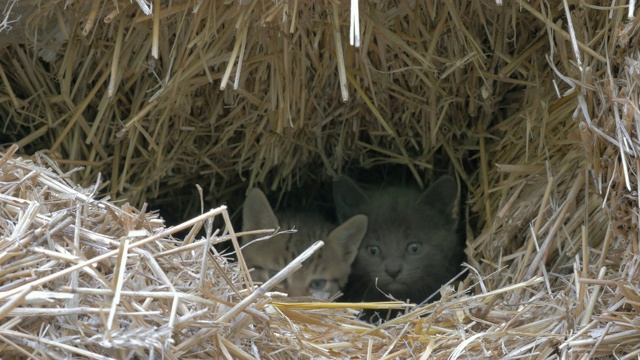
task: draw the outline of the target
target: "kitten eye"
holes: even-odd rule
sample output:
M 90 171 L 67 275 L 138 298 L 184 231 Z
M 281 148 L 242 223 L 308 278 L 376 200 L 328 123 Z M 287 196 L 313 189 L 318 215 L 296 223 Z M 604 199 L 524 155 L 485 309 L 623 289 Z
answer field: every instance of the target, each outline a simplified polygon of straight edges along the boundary
M 326 279 L 314 279 L 309 283 L 309 287 L 314 290 L 317 290 L 324 289 L 326 285 L 327 281 Z
M 415 254 L 419 252 L 422 246 L 421 244 L 417 243 L 412 243 L 407 246 L 407 252 L 412 253 L 410 254 Z
M 379 247 L 374 245 L 371 245 L 366 247 L 367 253 L 370 255 L 375 256 L 381 253 L 379 252 L 381 251 Z

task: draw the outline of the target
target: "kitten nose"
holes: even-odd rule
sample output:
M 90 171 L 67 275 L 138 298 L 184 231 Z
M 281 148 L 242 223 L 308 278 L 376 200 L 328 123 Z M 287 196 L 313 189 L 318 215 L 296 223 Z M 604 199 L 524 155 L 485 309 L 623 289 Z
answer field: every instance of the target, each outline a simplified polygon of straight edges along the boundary
M 401 261 L 396 259 L 394 259 L 386 262 L 384 266 L 385 271 L 391 278 L 396 279 L 396 278 L 401 272 L 403 267 Z

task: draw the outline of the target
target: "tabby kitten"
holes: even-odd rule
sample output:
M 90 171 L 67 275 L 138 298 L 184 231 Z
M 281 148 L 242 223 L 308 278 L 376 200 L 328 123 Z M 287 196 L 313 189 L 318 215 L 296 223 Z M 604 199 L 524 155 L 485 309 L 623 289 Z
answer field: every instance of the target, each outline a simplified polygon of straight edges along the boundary
M 344 301 L 380 301 L 387 300 L 386 293 L 399 300 L 419 303 L 425 300 L 458 272 L 463 253 L 463 249 L 457 231 L 457 216 L 454 212 L 457 196 L 457 183 L 451 176 L 445 176 L 437 180 L 423 195 L 412 189 L 395 187 L 366 193 L 354 182 L 346 177 L 339 178 L 334 184 L 333 191 L 338 219 L 344 219 L 357 214 L 365 214 L 368 218 L 368 228 L 352 267 L 352 271 L 345 291 Z
M 347 282 L 351 266 L 367 228 L 367 216 L 357 215 L 350 218 L 337 228 L 318 213 L 306 212 L 288 212 L 280 213 L 276 216 L 263 192 L 255 188 L 250 190 L 244 203 L 243 214 L 243 231 L 274 228 L 286 230 L 296 227 L 297 233 L 282 233 L 265 240 L 251 241 L 264 235 L 249 237 L 243 240 L 243 245 L 249 244 L 243 248 L 242 253 L 248 267 L 254 269 L 251 274 L 253 281 L 264 282 L 281 270 L 317 240 L 323 240 L 326 244 L 304 262 L 301 268 L 286 279 L 274 290 L 284 292 L 291 296 L 310 296 L 322 298 L 328 298 L 341 290 Z

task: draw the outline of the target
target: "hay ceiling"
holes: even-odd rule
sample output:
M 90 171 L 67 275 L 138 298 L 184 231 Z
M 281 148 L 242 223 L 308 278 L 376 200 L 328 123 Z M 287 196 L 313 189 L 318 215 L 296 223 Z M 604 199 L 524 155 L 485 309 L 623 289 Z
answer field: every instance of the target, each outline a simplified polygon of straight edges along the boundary
M 222 185 L 247 180 L 248 184 L 288 190 L 306 177 L 329 179 L 351 164 L 365 167 L 387 163 L 407 165 L 419 184 L 433 176 L 433 158 L 438 149 L 446 149 L 448 162 L 453 162 L 468 184 L 473 180 L 459 161 L 478 154 L 478 137 L 485 135 L 491 124 L 518 109 L 523 97 L 513 91 L 544 81 L 543 75 L 529 68 L 545 59 L 536 50 L 523 57 L 532 43 L 539 49 L 547 41 L 533 30 L 545 27 L 531 15 L 489 2 L 434 3 L 364 2 L 360 7 L 360 49 L 349 45 L 349 7 L 347 3 L 295 1 L 290 4 L 256 1 L 240 6 L 234 2 L 173 3 L 156 7 L 157 17 L 147 16 L 135 3 L 106 1 L 86 12 L 89 3 L 79 1 L 64 9 L 61 2 L 44 5 L 29 18 L 43 27 L 56 22 L 56 31 L 65 35 L 61 44 L 38 42 L 38 33 L 27 26 L 26 47 L 7 46 L 3 66 L 13 94 L 2 109 L 11 121 L 6 131 L 22 145 L 51 151 L 53 158 L 86 168 L 75 180 L 86 185 L 100 172 L 112 181 L 105 185 L 113 198 L 126 198 L 136 204 L 160 196 L 174 188 L 200 183 L 212 194 Z M 45 64 L 36 55 L 46 46 L 57 51 L 56 58 Z

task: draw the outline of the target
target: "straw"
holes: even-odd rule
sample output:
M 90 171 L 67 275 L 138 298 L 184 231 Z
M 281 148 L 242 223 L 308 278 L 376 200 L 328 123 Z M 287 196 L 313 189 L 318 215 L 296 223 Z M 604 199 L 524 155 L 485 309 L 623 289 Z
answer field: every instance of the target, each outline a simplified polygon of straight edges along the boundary
M 225 2 L 76 0 L 72 3 L 19 1 L 2 17 L 20 20 L 0 30 L 0 112 L 1 116 L 0 205 L 0 351 L 8 357 L 137 357 L 338 358 L 551 358 L 637 357 L 640 252 L 638 104 L 640 100 L 636 2 L 583 6 L 564 1 L 555 3 L 493 0 L 358 2 L 357 11 L 351 2 Z M 468 276 L 441 289 L 441 300 L 427 304 L 344 304 L 284 298 L 263 288 L 257 294 L 246 267 L 208 249 L 221 243 L 238 250 L 234 221 L 248 187 L 259 187 L 284 199 L 299 190 L 302 204 L 331 201 L 326 185 L 344 172 L 377 185 L 401 180 L 422 188 L 444 173 L 454 173 L 464 186 L 462 217 L 465 227 Z M 378 327 L 356 320 L 357 308 L 403 307 L 407 313 Z M 166 202 L 183 219 L 165 225 L 145 202 Z M 202 223 L 215 217 L 225 228 L 198 236 Z M 190 231 L 185 243 L 175 241 L 179 230 Z M 360 48 L 344 40 L 359 35 Z M 189 195 L 199 185 L 202 197 Z

